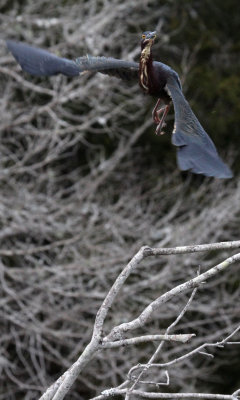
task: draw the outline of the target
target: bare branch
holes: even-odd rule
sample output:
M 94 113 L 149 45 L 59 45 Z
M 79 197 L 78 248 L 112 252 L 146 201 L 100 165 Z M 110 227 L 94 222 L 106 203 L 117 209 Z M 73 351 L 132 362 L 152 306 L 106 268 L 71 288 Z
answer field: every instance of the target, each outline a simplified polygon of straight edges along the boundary
M 152 317 L 154 312 L 158 310 L 161 306 L 161 305 L 170 300 L 174 297 L 190 289 L 197 287 L 204 282 L 210 278 L 218 273 L 223 271 L 230 265 L 240 260 L 240 253 L 230 257 L 219 264 L 213 267 L 209 270 L 190 280 L 184 283 L 177 286 L 164 294 L 147 306 L 137 318 L 130 322 L 122 324 L 114 328 L 107 337 L 106 340 L 110 340 L 117 339 L 127 332 L 138 328 L 142 326 L 149 321 Z M 152 249 L 144 247 L 146 248 L 142 248 L 142 252 L 144 252 L 145 256 L 152 255 Z M 191 245 L 177 250 L 183 254 L 185 250 L 186 252 L 190 252 Z M 201 247 L 193 247 L 191 252 L 200 251 L 204 251 L 205 246 Z M 211 250 L 211 245 L 206 246 L 206 250 Z M 177 254 L 174 250 L 173 254 Z M 159 249 L 159 254 L 161 251 Z
M 234 336 L 236 333 L 240 331 L 240 324 L 232 333 L 221 341 L 214 343 L 205 343 L 191 351 L 185 354 L 180 357 L 162 364 L 161 363 L 141 364 L 138 365 L 134 367 L 129 371 L 129 375 L 130 375 L 138 369 L 149 368 L 147 369 L 156 368 L 164 368 L 180 363 L 185 360 L 197 354 L 201 354 L 201 351 L 207 347 L 224 347 L 230 337 Z M 206 355 L 205 353 L 202 354 Z M 209 352 L 208 355 L 209 357 Z
M 134 378 L 134 383 L 130 388 L 127 394 L 126 393 L 126 398 L 127 400 L 130 396 L 130 395 L 140 381 L 145 372 L 148 371 L 150 365 L 153 364 L 156 359 L 161 351 L 164 344 L 163 340 L 154 352 L 147 364 L 140 372 L 138 376 Z M 192 292 L 192 293 L 187 303 L 182 310 L 178 316 L 166 330 L 166 334 L 167 334 L 174 328 L 184 315 L 192 302 L 197 290 L 197 288 L 195 288 Z M 128 379 L 132 380 L 132 371 L 134 370 L 134 366 L 129 372 L 128 375 Z M 168 382 L 169 380 L 169 375 L 168 377 Z
M 202 274 L 183 284 L 177 286 L 150 304 L 137 319 L 114 328 L 110 334 L 104 338 L 101 345 L 103 326 L 105 319 L 112 304 L 123 285 L 128 277 L 132 272 L 144 258 L 149 256 L 150 252 L 146 247 L 142 247 L 123 270 L 114 283 L 102 304 L 97 314 L 94 326 L 92 340 L 78 359 L 64 375 L 58 379 L 56 383 L 51 386 L 41 398 L 41 400 L 62 400 L 84 367 L 93 357 L 98 350 L 107 342 L 111 339 L 121 337 L 122 334 L 127 331 L 143 325 L 148 321 L 152 314 L 161 304 L 186 290 L 199 286 L 200 283 L 205 281 L 216 274 L 222 271 L 230 265 L 240 259 L 240 253 L 233 256 Z M 191 352 L 171 362 L 162 364 L 168 366 L 183 360 L 198 352 L 207 346 L 218 346 L 225 343 L 239 329 L 238 327 L 235 331 L 222 341 L 215 344 L 204 344 Z M 143 365 L 140 367 L 150 368 L 163 365 L 151 363 L 150 365 Z M 131 368 L 131 373 L 139 367 Z M 195 292 L 191 296 L 192 299 Z
M 175 150 L 169 148 L 170 158 L 164 147 L 171 137 L 155 138 L 151 113 L 154 100 L 142 94 L 138 87 L 100 74 L 69 78 L 60 75 L 42 78 L 33 77 L 22 71 L 6 48 L 4 39 L 20 40 L 72 60 L 81 55 L 106 56 L 138 61 L 140 49 L 139 42 L 141 30 L 152 27 L 160 32 L 155 47 L 155 58 L 177 68 L 183 80 L 202 52 L 185 42 L 179 48 L 179 36 L 190 17 L 197 25 L 200 9 L 191 2 L 182 6 L 182 18 L 176 18 L 179 12 L 178 2 L 123 1 L 117 0 L 71 2 L 52 0 L 51 7 L 46 7 L 46 1 L 11 2 L 3 0 L 1 4 L 0 78 L 0 186 L 0 315 L 0 399 L 29 400 L 39 398 L 56 379 L 60 377 L 47 393 L 51 400 L 74 362 L 79 361 L 70 372 L 82 370 L 67 397 L 78 398 L 83 390 L 85 398 L 96 395 L 108 387 L 128 389 L 136 382 L 126 380 L 126 373 L 141 360 L 146 366 L 153 355 L 153 362 L 162 364 L 176 359 L 205 343 L 216 343 L 231 332 L 239 319 L 239 289 L 236 277 L 237 263 L 205 283 L 183 316 L 181 312 L 188 301 L 187 291 L 169 301 L 138 331 L 129 331 L 129 336 L 118 337 L 119 341 L 141 337 L 195 332 L 196 336 L 187 343 L 175 342 L 150 342 L 111 349 L 102 347 L 102 342 L 113 328 L 136 318 L 151 302 L 177 285 L 193 278 L 198 264 L 203 272 L 229 256 L 227 249 L 237 248 L 239 241 L 221 244 L 209 249 L 220 249 L 210 254 L 196 252 L 208 249 L 208 245 L 190 246 L 190 253 L 181 253 L 184 244 L 231 241 L 239 238 L 240 215 L 239 210 L 240 186 L 237 179 L 227 182 L 205 178 L 200 185 L 189 177 L 183 179 L 176 167 Z M 222 366 L 227 363 L 234 367 L 239 357 L 237 344 L 225 344 L 224 357 L 217 357 L 210 363 L 197 363 L 213 349 L 205 348 L 202 355 L 193 356 L 169 369 L 171 391 L 198 392 L 204 376 L 217 380 Z M 150 245 L 154 254 L 146 257 L 129 271 L 129 278 L 118 281 L 117 294 L 107 300 L 99 316 L 96 342 L 86 349 L 91 340 L 95 317 L 113 283 L 144 242 Z M 140 381 L 161 382 L 163 370 L 157 367 L 145 371 Z M 211 61 L 222 60 L 225 64 L 231 37 L 220 53 L 212 54 Z M 133 388 L 153 391 L 145 382 Z M 212 393 L 211 383 L 205 381 L 204 390 Z M 183 85 L 188 101 L 194 101 L 185 91 L 190 80 Z M 194 110 L 200 118 L 202 112 L 200 108 Z M 144 369 L 139 369 L 135 375 L 141 375 Z M 234 154 L 230 154 L 230 164 L 234 159 Z
M 147 342 L 150 341 L 163 341 L 175 342 L 187 343 L 190 339 L 197 335 L 193 334 L 176 334 L 174 335 L 148 335 L 139 337 L 135 337 L 130 339 L 123 339 L 118 341 L 110 342 L 103 342 L 102 345 L 103 348 L 112 348 L 129 345 L 134 345 Z
M 226 242 L 212 243 L 199 245 L 187 246 L 180 246 L 173 248 L 147 248 L 146 247 L 145 252 L 149 252 L 148 256 L 157 255 L 166 255 L 181 254 L 185 254 L 199 252 L 211 251 L 225 249 L 232 249 L 239 248 L 240 246 L 240 241 L 233 241 L 231 242 Z
M 139 390 L 133 390 L 132 394 L 140 397 L 152 399 L 183 399 L 187 398 L 194 399 L 202 399 L 225 400 L 237 400 L 238 398 L 233 393 L 232 395 L 200 393 L 162 393 L 150 392 L 146 392 Z M 105 391 L 99 396 L 93 398 L 90 400 L 103 400 L 110 397 L 114 396 L 118 396 L 126 394 L 127 390 L 128 389 L 117 389 L 113 388 Z

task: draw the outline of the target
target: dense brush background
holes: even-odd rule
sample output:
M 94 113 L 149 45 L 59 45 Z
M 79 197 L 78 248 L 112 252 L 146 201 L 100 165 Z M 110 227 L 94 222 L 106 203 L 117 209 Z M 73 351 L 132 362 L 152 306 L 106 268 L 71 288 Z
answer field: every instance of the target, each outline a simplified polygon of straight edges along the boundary
M 239 157 L 240 93 L 240 47 L 238 1 L 184 0 L 180 2 L 172 0 L 88 0 L 14 1 L 2 0 L 0 7 L 1 40 L 0 49 L 0 258 L 0 400 L 37 399 L 43 390 L 71 365 L 89 341 L 96 312 L 112 283 L 125 264 L 142 245 L 159 246 L 177 246 L 239 239 L 240 213 Z M 156 30 L 159 34 L 154 50 L 155 59 L 167 63 L 177 70 L 182 80 L 185 94 L 204 127 L 214 140 L 223 159 L 232 167 L 235 177 L 229 181 L 208 179 L 179 172 L 176 166 L 175 149 L 169 142 L 173 123 L 173 114 L 169 115 L 168 132 L 163 137 L 155 137 L 151 115 L 155 100 L 143 95 L 137 84 L 131 87 L 116 79 L 97 74 L 71 79 L 61 76 L 38 79 L 23 73 L 5 47 L 4 38 L 20 40 L 45 48 L 56 54 L 73 59 L 84 54 L 112 56 L 129 60 L 138 60 L 140 35 L 143 30 Z M 195 332 L 197 336 L 190 345 L 166 345 L 159 361 L 165 362 L 206 341 L 215 341 L 230 333 L 239 321 L 239 265 L 233 265 L 228 271 L 210 281 L 199 290 L 187 314 L 174 332 Z M 128 282 L 113 308 L 105 331 L 116 324 L 132 319 L 154 298 L 175 285 L 196 275 L 199 264 L 202 271 L 229 256 L 229 252 L 153 258 L 145 262 Z M 235 345 L 215 351 L 215 359 L 210 359 L 200 355 L 169 371 L 172 391 L 230 393 L 239 387 L 240 351 Z M 155 348 L 150 344 L 100 353 L 78 380 L 67 399 L 88 399 L 103 389 L 120 384 L 131 366 L 147 360 Z M 165 304 L 160 315 L 140 333 L 161 333 L 176 317 L 187 301 L 187 296 L 183 295 L 174 302 Z M 162 380 L 160 371 L 154 371 L 151 380 Z

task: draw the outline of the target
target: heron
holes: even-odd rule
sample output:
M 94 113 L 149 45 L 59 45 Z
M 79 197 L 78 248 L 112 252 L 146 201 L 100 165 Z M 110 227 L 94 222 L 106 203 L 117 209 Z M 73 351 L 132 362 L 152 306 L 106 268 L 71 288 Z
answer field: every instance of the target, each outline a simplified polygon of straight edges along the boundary
M 6 40 L 7 47 L 23 70 L 32 75 L 39 76 L 49 76 L 60 74 L 70 77 L 80 76 L 87 72 L 100 73 L 119 78 L 126 81 L 133 81 L 138 82 L 143 92 L 157 99 L 157 101 L 152 113 L 153 121 L 157 125 L 155 133 L 162 136 L 166 118 L 172 104 L 174 109 L 174 127 L 171 141 L 173 145 L 177 147 L 177 163 L 180 170 L 217 178 L 229 178 L 233 176 L 231 170 L 221 159 L 213 142 L 200 123 L 191 108 L 183 93 L 179 75 L 169 66 L 161 62 L 153 60 L 152 49 L 157 35 L 156 31 L 146 31 L 141 34 L 141 50 L 139 62 L 127 61 L 110 57 L 87 55 L 71 60 L 57 56 L 47 51 L 24 43 L 11 40 Z

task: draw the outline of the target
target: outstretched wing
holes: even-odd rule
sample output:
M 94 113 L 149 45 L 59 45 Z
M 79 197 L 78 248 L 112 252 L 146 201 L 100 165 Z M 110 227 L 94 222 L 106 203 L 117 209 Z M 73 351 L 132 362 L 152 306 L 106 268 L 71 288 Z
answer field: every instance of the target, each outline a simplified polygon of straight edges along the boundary
M 48 76 L 55 75 L 61 73 L 67 76 L 75 76 L 79 75 L 79 69 L 75 62 L 64 58 L 61 58 L 46 51 L 23 43 L 10 40 L 7 40 L 6 43 L 8 48 L 11 52 L 16 60 L 20 65 L 23 70 L 33 75 L 38 76 Z
M 99 72 L 110 75 L 112 75 L 125 80 L 137 79 L 138 73 L 138 63 L 119 60 L 112 58 L 87 56 L 78 58 L 74 61 L 59 57 L 46 51 L 20 42 L 16 42 L 11 40 L 6 40 L 7 46 L 23 70 L 35 76 L 48 76 L 55 75 L 60 73 L 67 76 L 76 76 L 86 71 Z
M 232 178 L 232 173 L 228 166 L 223 162 L 219 156 L 214 144 L 199 122 L 185 98 L 178 81 L 174 75 L 169 75 L 166 87 L 173 102 L 175 114 L 175 124 L 172 139 L 173 144 L 178 147 L 177 157 L 180 170 L 189 170 L 197 174 L 202 174 L 206 176 L 210 176 L 220 178 Z
M 113 58 L 99 57 L 87 56 L 83 56 L 85 57 L 80 57 L 76 59 L 76 64 L 78 65 L 80 72 L 90 71 L 95 72 L 99 72 L 119 78 L 130 81 L 131 80 L 137 80 L 138 76 L 139 64 L 135 62 L 130 62 Z

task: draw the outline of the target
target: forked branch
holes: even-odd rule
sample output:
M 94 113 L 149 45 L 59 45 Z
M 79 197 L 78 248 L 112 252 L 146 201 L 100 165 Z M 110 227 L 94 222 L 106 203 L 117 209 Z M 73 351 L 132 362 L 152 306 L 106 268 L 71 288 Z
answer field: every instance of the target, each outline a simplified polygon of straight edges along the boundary
M 40 400 L 62 400 L 70 389 L 81 372 L 94 357 L 98 351 L 107 348 L 112 348 L 128 344 L 136 344 L 149 339 L 136 337 L 132 339 L 124 339 L 124 334 L 137 328 L 144 326 L 153 317 L 153 313 L 157 310 L 166 302 L 178 295 L 189 290 L 197 287 L 213 276 L 224 271 L 228 267 L 232 264 L 240 260 L 240 253 L 233 255 L 214 267 L 192 279 L 173 288 L 159 297 L 150 304 L 133 320 L 115 327 L 112 330 L 107 336 L 103 337 L 103 326 L 109 310 L 130 274 L 135 271 L 139 264 L 146 258 L 152 256 L 194 253 L 215 250 L 240 248 L 240 241 L 225 242 L 210 244 L 169 248 L 151 248 L 146 246 L 141 248 L 134 256 L 120 274 L 112 286 L 102 304 L 97 314 L 93 330 L 92 338 L 90 342 L 78 359 L 41 397 Z M 233 395 L 226 396 L 222 395 L 208 395 L 201 394 L 195 395 L 189 394 L 189 396 L 178 394 L 177 398 L 189 397 L 194 398 L 233 399 L 237 397 Z M 151 393 L 147 393 L 135 390 L 131 394 L 149 398 L 168 398 L 167 394 Z M 105 398 L 113 395 L 126 394 L 128 390 L 124 388 L 120 390 L 114 389 L 103 397 L 99 396 L 98 399 Z M 154 335 L 151 340 L 163 340 Z M 194 335 L 189 333 L 188 340 Z M 174 394 L 168 395 L 172 398 Z

